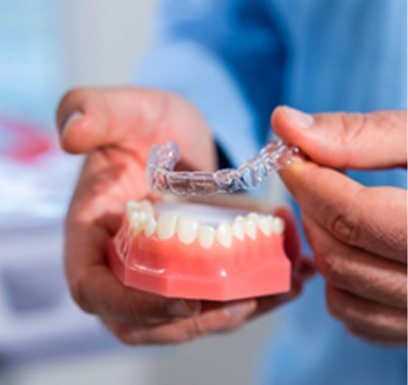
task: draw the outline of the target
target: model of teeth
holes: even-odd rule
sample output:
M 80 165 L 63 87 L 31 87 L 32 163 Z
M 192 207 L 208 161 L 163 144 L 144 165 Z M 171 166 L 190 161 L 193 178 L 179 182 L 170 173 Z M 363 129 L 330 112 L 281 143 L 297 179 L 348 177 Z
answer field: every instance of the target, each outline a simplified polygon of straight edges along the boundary
M 185 201 L 166 199 L 157 200 L 153 205 L 148 201 L 131 201 L 127 204 L 125 217 L 117 233 L 108 246 L 108 257 L 111 268 L 116 277 L 126 286 L 172 298 L 187 298 L 207 300 L 228 301 L 243 298 L 249 298 L 286 292 L 291 288 L 291 264 L 284 252 L 284 222 L 279 217 L 250 211 L 255 210 L 269 210 L 257 201 L 247 201 L 242 197 L 231 196 L 227 201 Z
M 284 223 L 282 219 L 271 215 L 266 215 L 252 212 L 245 216 L 239 215 L 231 220 L 221 220 L 215 227 L 207 223 L 200 222 L 200 218 L 197 218 L 192 215 L 177 214 L 168 212 L 156 213 L 151 203 L 147 199 L 139 202 L 135 201 L 128 202 L 126 211 L 128 223 L 133 235 L 143 234 L 148 238 L 154 238 L 163 241 L 177 237 L 180 242 L 187 245 L 197 242 L 203 249 L 209 249 L 218 244 L 225 248 L 230 248 L 235 241 L 256 240 L 261 234 L 266 237 L 283 234 L 284 228 Z

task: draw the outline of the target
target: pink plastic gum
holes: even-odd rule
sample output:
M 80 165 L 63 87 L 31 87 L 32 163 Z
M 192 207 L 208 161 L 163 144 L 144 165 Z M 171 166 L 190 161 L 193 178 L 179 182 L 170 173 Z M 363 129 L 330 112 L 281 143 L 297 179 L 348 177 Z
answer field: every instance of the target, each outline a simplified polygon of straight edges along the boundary
M 134 236 L 125 217 L 118 233 L 109 245 L 109 259 L 113 272 L 122 283 L 126 286 L 168 297 L 223 301 L 281 293 L 290 290 L 291 264 L 284 252 L 283 245 L 283 235 L 279 234 L 264 235 L 259 230 L 255 240 L 245 238 L 244 240 L 234 239 L 232 246 L 227 248 L 215 243 L 210 249 L 204 249 L 199 245 L 197 240 L 190 244 L 183 244 L 175 236 L 167 240 L 160 240 L 156 234 L 147 238 L 142 232 Z

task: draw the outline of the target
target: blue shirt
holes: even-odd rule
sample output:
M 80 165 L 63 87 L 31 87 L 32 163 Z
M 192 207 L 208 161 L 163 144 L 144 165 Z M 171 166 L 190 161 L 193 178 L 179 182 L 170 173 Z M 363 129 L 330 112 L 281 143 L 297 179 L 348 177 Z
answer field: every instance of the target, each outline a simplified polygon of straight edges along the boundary
M 205 115 L 216 137 L 234 163 L 239 163 L 255 154 L 268 137 L 270 113 L 277 104 L 287 104 L 309 112 L 340 111 L 364 111 L 406 108 L 406 38 L 406 0 L 400 0 L 184 0 L 162 2 L 155 41 L 138 70 L 137 84 L 175 91 L 190 99 Z M 300 300 L 280 310 L 277 315 L 282 319 L 270 341 L 265 359 L 261 360 L 253 382 L 259 384 L 299 385 L 340 384 L 378 385 L 406 383 L 406 349 L 377 346 L 357 339 L 347 334 L 341 324 L 330 317 L 325 306 L 323 281 L 317 277 L 308 287 Z M 353 171 L 350 176 L 367 185 L 406 186 L 406 173 L 401 170 L 371 172 Z

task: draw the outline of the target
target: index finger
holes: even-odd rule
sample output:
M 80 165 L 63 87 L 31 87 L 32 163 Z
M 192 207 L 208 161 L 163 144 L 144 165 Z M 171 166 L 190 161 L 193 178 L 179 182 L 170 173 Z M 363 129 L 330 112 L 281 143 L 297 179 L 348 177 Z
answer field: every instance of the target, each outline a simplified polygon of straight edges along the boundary
M 64 150 L 71 153 L 89 153 L 95 150 L 110 147 L 118 147 L 129 150 L 141 160 L 145 160 L 151 147 L 155 143 L 160 143 L 171 140 L 177 142 L 183 156 L 184 162 L 193 168 L 206 170 L 215 168 L 215 150 L 211 133 L 202 115 L 191 103 L 177 95 L 151 89 L 135 88 L 80 89 L 71 90 L 64 96 L 59 105 L 56 115 L 56 120 L 60 136 L 61 145 Z M 197 157 L 197 143 L 200 143 L 200 150 L 209 156 Z
M 302 208 L 306 212 L 318 223 L 325 228 L 336 238 L 350 245 L 356 246 L 376 254 L 398 261 L 406 263 L 407 239 L 406 192 L 401 189 L 388 187 L 374 188 L 367 188 L 344 175 L 334 170 L 319 166 L 311 162 L 299 161 L 289 169 L 281 171 L 281 176 L 289 190 Z

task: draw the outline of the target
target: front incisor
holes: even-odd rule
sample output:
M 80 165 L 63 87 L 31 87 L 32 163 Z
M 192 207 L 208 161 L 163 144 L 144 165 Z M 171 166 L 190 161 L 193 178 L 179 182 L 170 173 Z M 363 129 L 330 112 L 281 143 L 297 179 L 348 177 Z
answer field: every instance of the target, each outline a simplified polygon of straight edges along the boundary
M 177 221 L 177 233 L 179 240 L 183 243 L 188 244 L 193 243 L 196 239 L 198 234 L 199 222 L 193 218 L 189 217 L 180 217 Z
M 173 214 L 161 214 L 158 219 L 157 232 L 159 239 L 164 240 L 165 240 L 169 239 L 175 235 L 176 230 L 177 216 Z

